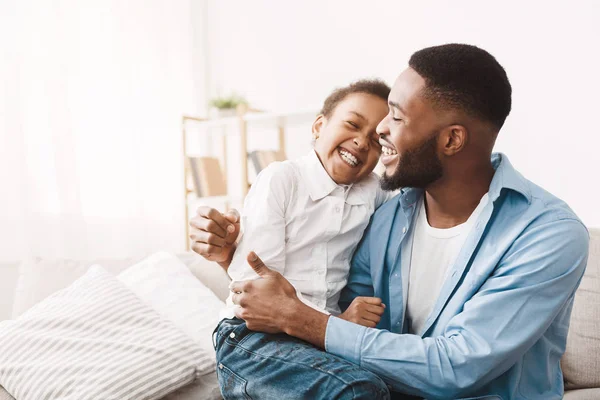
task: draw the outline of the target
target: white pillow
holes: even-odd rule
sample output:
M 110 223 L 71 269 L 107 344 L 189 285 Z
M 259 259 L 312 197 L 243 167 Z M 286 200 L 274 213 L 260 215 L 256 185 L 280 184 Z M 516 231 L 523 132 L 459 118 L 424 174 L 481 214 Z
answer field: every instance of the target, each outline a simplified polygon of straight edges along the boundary
M 44 259 L 36 257 L 25 259 L 19 266 L 17 282 L 14 297 L 14 303 L 12 309 L 12 318 L 16 319 L 33 306 L 57 291 L 65 288 L 84 275 L 92 265 L 98 264 L 114 276 L 141 259 L 126 258 L 122 259 L 103 259 L 90 261 L 67 259 Z
M 0 323 L 0 384 L 18 400 L 32 400 L 60 398 L 65 400 L 102 399 L 159 399 L 214 369 L 214 362 L 210 356 L 169 321 L 164 319 L 115 278 L 99 266 L 92 266 L 85 275 L 66 288 L 54 294 L 32 308 L 18 319 Z
M 212 334 L 219 320 L 220 311 L 224 308 L 224 303 L 216 297 L 214 293 L 203 285 L 177 257 L 165 252 L 159 252 L 132 266 L 118 275 L 118 279 L 133 291 L 139 297 L 165 318 L 170 320 L 204 349 L 214 354 L 214 350 L 212 342 Z

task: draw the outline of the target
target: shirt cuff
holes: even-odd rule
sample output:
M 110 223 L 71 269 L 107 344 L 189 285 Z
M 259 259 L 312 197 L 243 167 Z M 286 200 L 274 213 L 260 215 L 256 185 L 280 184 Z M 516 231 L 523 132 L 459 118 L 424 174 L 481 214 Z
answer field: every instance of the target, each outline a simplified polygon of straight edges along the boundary
M 351 322 L 335 317 L 331 316 L 328 321 L 325 338 L 325 350 L 330 353 L 336 355 L 354 363 L 360 366 L 362 342 L 367 328 Z

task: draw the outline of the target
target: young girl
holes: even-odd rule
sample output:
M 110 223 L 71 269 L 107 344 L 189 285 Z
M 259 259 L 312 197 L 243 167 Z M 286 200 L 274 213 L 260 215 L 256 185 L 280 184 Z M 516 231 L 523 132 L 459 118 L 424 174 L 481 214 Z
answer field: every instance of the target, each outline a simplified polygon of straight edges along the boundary
M 336 315 L 340 313 L 338 302 L 341 290 L 346 286 L 352 256 L 374 211 L 388 198 L 379 186 L 379 179 L 373 172 L 382 151 L 376 127 L 388 112 L 387 99 L 390 89 L 385 83 L 377 80 L 362 80 L 335 91 L 325 100 L 322 110 L 313 125 L 314 149 L 307 155 L 297 160 L 273 163 L 259 174 L 245 200 L 242 216 L 243 234 L 227 272 L 234 282 L 259 278 L 246 261 L 247 254 L 253 250 L 271 269 L 278 271 L 297 289 L 300 299 L 314 308 Z M 234 317 L 231 308 L 228 317 Z M 230 295 L 228 305 L 233 306 Z

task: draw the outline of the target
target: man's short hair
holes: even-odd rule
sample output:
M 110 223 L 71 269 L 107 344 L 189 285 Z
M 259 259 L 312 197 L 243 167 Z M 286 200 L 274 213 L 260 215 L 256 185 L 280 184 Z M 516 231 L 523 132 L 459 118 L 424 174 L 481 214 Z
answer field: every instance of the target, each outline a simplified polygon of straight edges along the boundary
M 504 68 L 497 61 L 493 56 L 486 51 L 475 46 L 463 44 L 448 44 L 426 48 L 415 52 L 409 60 L 409 66 L 425 79 L 426 85 L 423 95 L 437 107 L 463 111 L 469 115 L 491 123 L 499 130 L 502 126 L 511 109 L 511 97 L 512 89 Z
M 338 104 L 345 99 L 348 95 L 358 93 L 366 93 L 381 98 L 387 103 L 390 91 L 390 87 L 384 82 L 378 79 L 362 79 L 344 87 L 335 89 L 326 99 L 320 112 L 323 115 L 327 118 L 329 118 Z

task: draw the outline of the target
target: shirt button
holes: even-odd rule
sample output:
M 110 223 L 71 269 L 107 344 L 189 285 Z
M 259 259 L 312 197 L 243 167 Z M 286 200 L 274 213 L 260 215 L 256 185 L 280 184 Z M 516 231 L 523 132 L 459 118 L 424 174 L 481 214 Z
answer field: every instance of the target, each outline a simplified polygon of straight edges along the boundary
M 398 274 L 396 273 L 395 272 L 394 277 L 398 277 Z
M 340 212 L 340 207 L 338 206 L 335 207 L 335 212 L 338 213 Z
M 406 227 L 403 227 L 402 232 L 403 234 L 406 233 L 406 229 L 407 231 Z
M 233 333 L 230 333 L 229 337 L 233 339 L 233 337 L 234 339 L 236 335 L 234 334 L 236 333 L 231 332 Z
M 224 367 L 222 363 L 219 363 L 219 367 L 218 365 L 219 369 L 223 369 Z

